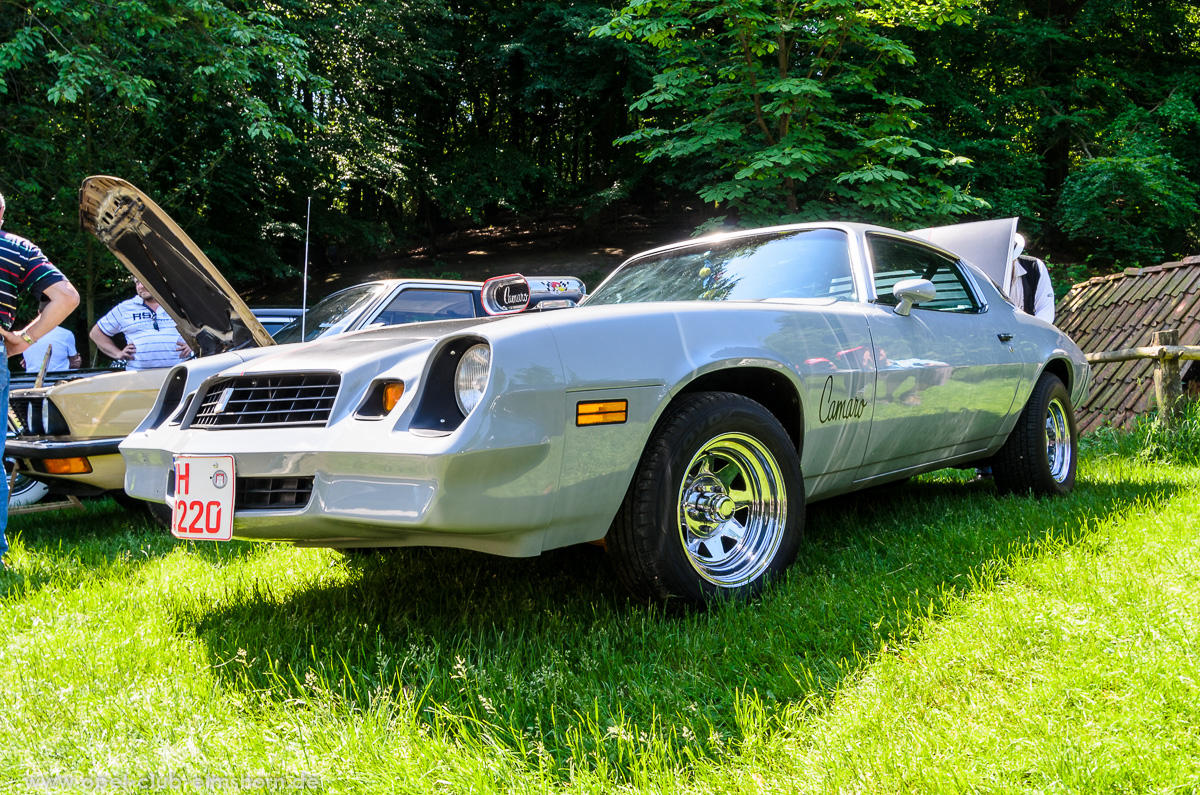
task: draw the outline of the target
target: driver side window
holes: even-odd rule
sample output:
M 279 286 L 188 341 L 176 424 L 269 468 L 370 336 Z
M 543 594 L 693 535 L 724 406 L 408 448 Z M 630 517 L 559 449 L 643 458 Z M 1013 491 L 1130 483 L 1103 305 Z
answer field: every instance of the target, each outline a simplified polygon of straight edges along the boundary
M 893 306 L 898 303 L 891 290 L 897 282 L 907 279 L 926 279 L 934 283 L 937 293 L 935 299 L 916 305 L 916 309 L 965 313 L 978 312 L 982 306 L 973 293 L 958 261 L 920 244 L 882 235 L 867 235 L 873 267 L 873 278 L 879 304 Z

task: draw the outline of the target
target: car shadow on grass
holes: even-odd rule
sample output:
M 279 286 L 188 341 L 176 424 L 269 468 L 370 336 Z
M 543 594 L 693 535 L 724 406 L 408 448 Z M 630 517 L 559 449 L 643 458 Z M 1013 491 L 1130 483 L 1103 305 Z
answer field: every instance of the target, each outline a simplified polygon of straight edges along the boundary
M 99 579 L 127 576 L 139 567 L 170 552 L 175 542 L 164 528 L 156 524 L 147 512 L 123 507 L 109 498 L 82 499 L 81 507 L 14 515 L 10 517 L 6 534 L 13 549 L 8 556 L 11 569 L 0 574 L 0 598 L 13 598 L 29 594 L 50 584 L 72 585 L 86 578 Z
M 828 695 L 849 675 L 867 665 L 882 645 L 903 642 L 960 597 L 1000 582 L 1012 556 L 1054 554 L 1066 546 L 1096 542 L 1095 526 L 1138 505 L 1164 500 L 1180 488 L 1176 482 L 1082 483 L 1064 499 L 998 496 L 993 485 L 935 475 L 894 487 L 883 487 L 810 505 L 805 539 L 794 567 L 754 602 L 719 605 L 705 611 L 669 611 L 627 599 L 602 549 L 594 546 L 567 548 L 529 559 L 509 559 L 450 549 L 406 549 L 344 562 L 325 552 L 312 552 L 341 573 L 336 581 L 281 594 L 254 586 L 174 616 L 180 631 L 200 638 L 223 686 L 278 705 L 319 696 L 367 707 L 382 698 L 413 705 L 423 721 L 460 716 L 465 726 L 526 727 L 540 737 L 570 731 L 602 738 L 606 727 L 656 728 L 674 743 L 721 732 L 737 734 L 737 701 L 752 692 L 770 710 Z

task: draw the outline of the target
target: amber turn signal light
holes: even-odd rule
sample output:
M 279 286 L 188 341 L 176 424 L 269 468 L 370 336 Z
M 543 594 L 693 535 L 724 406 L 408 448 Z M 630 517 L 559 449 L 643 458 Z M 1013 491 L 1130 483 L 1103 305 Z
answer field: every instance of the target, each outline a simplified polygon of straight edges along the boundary
M 405 387 L 404 382 L 388 382 L 383 385 L 382 398 L 382 403 L 385 414 L 389 412 L 398 404 L 404 393 Z
M 616 401 L 605 401 L 581 402 L 577 404 L 577 413 L 576 422 L 577 426 L 612 424 L 619 424 L 627 422 L 627 400 L 618 400 Z
M 78 474 L 87 474 L 92 472 L 92 468 L 87 458 L 83 457 L 71 457 L 73 458 L 50 459 L 44 459 L 43 465 L 47 474 L 61 475 Z

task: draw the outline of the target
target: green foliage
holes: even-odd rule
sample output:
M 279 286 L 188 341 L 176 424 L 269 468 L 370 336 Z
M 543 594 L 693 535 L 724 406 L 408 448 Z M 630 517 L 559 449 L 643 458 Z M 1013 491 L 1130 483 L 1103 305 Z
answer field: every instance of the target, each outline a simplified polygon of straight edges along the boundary
M 121 176 L 149 193 L 209 250 L 215 236 L 231 242 L 213 253 L 216 260 L 249 274 L 268 274 L 278 269 L 279 255 L 262 231 L 273 205 L 268 168 L 281 147 L 293 146 L 310 118 L 298 100 L 298 89 L 316 81 L 305 67 L 305 42 L 286 30 L 279 17 L 218 0 L 127 0 L 118 4 L 64 0 L 16 0 L 0 16 L 0 129 L 0 157 L 5 163 L 0 185 L 9 195 L 9 226 L 33 239 L 84 290 L 89 321 L 111 301 L 128 295 L 128 275 L 105 250 L 90 244 L 78 231 L 76 190 L 88 174 L 109 173 Z
M 611 144 L 625 124 L 627 86 L 642 74 L 632 47 L 621 43 L 589 41 L 587 33 L 605 13 L 600 2 L 465 2 L 372 0 L 355 4 L 289 0 L 285 17 L 311 43 L 313 68 L 328 81 L 329 89 L 307 98 L 322 125 L 306 141 L 308 161 L 289 174 L 333 211 L 322 218 L 319 232 L 342 256 L 366 255 L 380 246 L 428 236 L 463 225 L 491 223 L 501 213 L 532 213 L 613 188 L 626 168 Z
M 307 196 L 313 196 L 313 238 L 320 243 L 313 260 L 322 264 L 327 254 L 340 259 L 392 248 L 404 235 L 406 194 L 424 171 L 419 154 L 422 131 L 436 127 L 438 118 L 430 111 L 437 106 L 446 64 L 453 61 L 453 47 L 446 32 L 452 15 L 440 0 L 344 2 L 283 0 L 278 5 L 286 26 L 307 43 L 309 67 L 322 79 L 303 93 L 302 101 L 316 119 L 300 146 L 289 152 L 290 158 L 278 163 L 271 180 L 279 186 L 284 218 L 303 219 Z M 300 258 L 295 242 L 290 248 Z
M 1198 238 L 1191 219 L 1200 172 L 1200 142 L 1194 114 L 1200 91 L 1200 52 L 1193 46 L 1200 33 L 1200 17 L 1186 0 L 1082 0 L 1035 4 L 1022 0 L 987 0 L 970 10 L 970 22 L 906 34 L 921 67 L 892 70 L 898 87 L 926 102 L 926 134 L 933 145 L 953 149 L 973 160 L 971 191 L 991 204 L 993 217 L 1018 216 L 1034 251 L 1052 254 L 1061 261 L 1087 262 L 1100 273 L 1137 261 L 1144 265 L 1194 253 Z
M 0 187 L 11 199 L 7 227 L 38 242 L 101 308 L 126 292 L 124 271 L 76 231 L 76 187 L 87 173 L 113 173 L 154 195 L 237 284 L 288 274 L 301 265 L 306 199 L 312 196 L 312 259 L 317 271 L 338 260 L 367 257 L 465 226 L 507 222 L 567 207 L 596 229 L 606 208 L 636 202 L 643 213 L 662 197 L 697 196 L 714 207 L 710 225 L 846 218 L 925 226 L 967 215 L 1020 216 L 1032 250 L 1061 262 L 1087 262 L 1093 270 L 1192 254 L 1200 239 L 1195 219 L 1199 174 L 1200 18 L 1187 0 L 1074 0 L 1063 2 L 940 0 L 638 0 L 614 10 L 603 0 L 362 0 L 276 0 L 256 5 L 234 0 L 11 0 L 0 17 Z
M 457 224 L 489 222 L 499 211 L 536 212 L 551 204 L 588 199 L 591 213 L 636 182 L 625 177 L 637 161 L 611 144 L 627 128 L 628 103 L 645 72 L 634 46 L 587 37 L 607 13 L 599 1 L 573 4 L 369 0 L 360 3 L 284 0 L 248 7 L 236 0 L 131 0 L 119 3 L 19 0 L 0 15 L 0 153 L 6 162 L 0 185 L 10 196 L 9 227 L 35 240 L 77 280 L 101 311 L 125 289 L 125 274 L 102 248 L 89 260 L 76 226 L 75 189 L 87 173 L 111 173 L 132 181 L 164 206 L 235 283 L 284 275 L 300 265 L 308 197 L 313 197 L 312 256 L 317 269 L 333 260 L 377 254 L 417 235 L 433 236 Z
M 589 31 L 607 17 L 607 4 L 598 2 L 562 3 L 551 0 L 528 2 L 469 2 L 455 7 L 450 29 L 454 44 L 453 70 L 447 70 L 436 114 L 445 116 L 440 127 L 423 129 L 420 141 L 425 170 L 418 187 L 439 215 L 449 220 L 468 219 L 477 222 L 490 220 L 498 210 L 526 213 L 587 197 L 594 203 L 619 185 L 632 163 L 613 148 L 613 140 L 628 129 L 628 103 L 633 93 L 646 79 L 646 70 L 635 47 L 620 41 L 589 39 Z
M 1091 249 L 1090 256 L 1107 263 L 1121 262 L 1127 266 L 1159 264 L 1167 254 L 1167 242 L 1176 252 L 1198 212 L 1197 197 L 1200 187 L 1187 175 L 1180 161 L 1167 150 L 1157 134 L 1159 127 L 1150 113 L 1136 109 L 1123 114 L 1098 136 L 1098 146 L 1110 154 L 1087 158 L 1067 177 L 1057 207 L 1063 231 Z M 1188 113 L 1176 120 L 1198 132 L 1196 107 L 1187 101 Z
M 1174 427 L 1169 430 L 1158 420 L 1156 413 L 1139 416 L 1132 429 L 1127 431 L 1109 426 L 1104 426 L 1084 439 L 1087 449 L 1096 455 L 1133 458 L 1143 462 L 1195 466 L 1200 465 L 1200 404 L 1193 400 L 1184 400 L 1181 404 L 1181 412 Z
M 700 197 L 718 208 L 725 204 L 747 225 L 845 216 L 897 223 L 918 219 L 930 223 L 984 207 L 983 203 L 943 177 L 968 161 L 929 143 L 919 136 L 921 101 L 889 89 L 885 75 L 892 66 L 914 63 L 914 53 L 900 40 L 882 33 L 899 25 L 922 29 L 965 19 L 966 0 L 929 3 L 859 2 L 824 0 L 787 5 L 761 0 L 646 0 L 625 5 L 596 35 L 643 42 L 658 51 L 659 69 L 652 86 L 631 107 L 646 114 L 644 125 L 620 141 L 639 145 L 647 163 L 664 157 L 680 167 L 695 169 L 701 181 Z

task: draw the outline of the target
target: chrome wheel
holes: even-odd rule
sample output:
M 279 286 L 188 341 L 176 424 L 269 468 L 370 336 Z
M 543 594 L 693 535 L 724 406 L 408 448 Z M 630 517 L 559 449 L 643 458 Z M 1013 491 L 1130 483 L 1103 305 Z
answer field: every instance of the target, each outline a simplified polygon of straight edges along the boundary
M 1056 483 L 1063 483 L 1071 471 L 1072 457 L 1072 447 L 1071 428 L 1067 418 L 1067 412 L 1061 401 L 1053 398 L 1048 405 L 1045 420 L 1047 459 L 1051 476 Z
M 742 395 L 724 392 L 700 392 L 680 394 L 664 413 L 646 446 L 625 498 L 605 541 L 617 574 L 635 596 L 698 606 L 731 599 L 753 598 L 795 559 L 803 534 L 805 496 L 797 445 L 777 418 L 762 405 Z
M 679 534 L 689 563 L 707 581 L 721 587 L 734 588 L 755 580 L 771 565 L 785 531 L 787 512 L 786 486 L 779 464 L 767 447 L 754 437 L 739 433 L 724 433 L 713 438 L 700 447 L 687 466 L 678 490 L 677 513 Z

